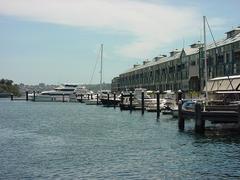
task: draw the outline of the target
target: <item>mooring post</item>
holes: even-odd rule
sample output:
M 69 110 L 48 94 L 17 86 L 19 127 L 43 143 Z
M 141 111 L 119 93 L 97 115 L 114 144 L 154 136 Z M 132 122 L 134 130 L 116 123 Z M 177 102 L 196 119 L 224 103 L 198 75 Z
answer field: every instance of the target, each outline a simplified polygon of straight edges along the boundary
M 156 96 L 157 100 L 157 119 L 159 119 L 160 115 L 160 94 L 158 90 L 157 93 L 157 98 Z
M 178 115 L 179 113 L 178 118 L 178 126 L 179 130 L 184 130 L 185 126 L 185 120 L 183 116 L 182 107 L 182 100 L 179 100 L 178 103 Z
M 129 97 L 130 105 L 130 113 L 132 110 L 132 92 L 130 92 L 130 99 Z
M 116 93 L 114 91 L 114 104 L 113 102 L 114 105 L 114 109 L 116 106 Z
M 144 107 L 145 109 L 144 104 L 144 92 L 143 90 L 141 96 L 142 104 L 141 102 L 142 108 L 141 106 L 142 112 L 142 116 L 144 113 Z
M 109 93 L 107 93 L 107 106 L 111 105 L 109 103 Z
M 198 133 L 203 133 L 205 129 L 205 121 L 202 117 L 201 112 L 201 104 L 197 103 L 195 105 L 195 131 Z
M 91 95 L 87 94 L 87 97 L 89 101 L 89 96 Z
M 91 92 L 91 99 L 93 99 L 93 94 Z
M 181 90 L 178 90 L 177 95 L 177 102 L 176 100 L 177 104 L 181 99 L 182 101 L 182 96 L 183 94 Z
M 238 116 L 238 127 L 240 127 L 240 104 L 238 104 L 238 110 L 237 108 Z
M 62 102 L 64 102 L 65 101 L 64 92 L 62 95 Z
M 10 98 L 11 96 L 11 101 L 13 101 L 13 94 L 11 92 Z
M 122 111 L 123 103 L 123 93 L 121 93 L 120 102 L 119 106 L 121 111 Z
M 26 93 L 26 101 L 28 101 L 28 91 L 24 92 Z
M 35 101 L 36 93 L 37 92 L 33 91 L 33 101 Z
M 99 96 L 97 92 L 97 105 L 99 105 Z
M 84 94 L 80 94 L 80 101 L 82 104 L 83 95 Z
M 123 93 L 121 93 L 121 96 L 120 103 L 123 104 Z

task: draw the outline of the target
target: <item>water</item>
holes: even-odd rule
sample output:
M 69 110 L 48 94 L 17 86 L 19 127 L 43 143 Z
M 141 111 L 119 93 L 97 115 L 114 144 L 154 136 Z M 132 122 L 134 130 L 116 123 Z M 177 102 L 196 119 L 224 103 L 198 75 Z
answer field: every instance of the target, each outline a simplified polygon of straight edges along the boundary
M 192 133 L 193 123 L 187 122 L 187 130 L 184 132 L 179 132 L 177 128 L 177 121 L 170 118 L 170 116 L 161 116 L 160 122 L 156 122 L 156 113 L 147 113 L 143 116 L 138 112 L 129 113 L 128 111 L 122 112 L 117 108 L 105 108 L 98 106 L 86 106 L 85 104 L 73 103 L 55 103 L 11 102 L 7 100 L 0 100 L 0 179 L 240 179 L 240 140 L 239 136 L 233 135 L 217 136 L 219 135 L 201 136 Z

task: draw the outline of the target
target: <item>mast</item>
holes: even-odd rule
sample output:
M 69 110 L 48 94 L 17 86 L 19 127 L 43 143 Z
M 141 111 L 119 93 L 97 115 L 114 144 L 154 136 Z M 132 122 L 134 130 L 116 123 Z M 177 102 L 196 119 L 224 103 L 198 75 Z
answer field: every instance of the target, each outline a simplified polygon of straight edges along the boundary
M 103 54 L 103 44 L 101 44 L 101 61 L 100 74 L 100 90 L 102 90 L 102 74 L 103 74 L 102 70 L 102 66 Z
M 205 74 L 204 72 L 205 78 L 205 88 L 206 102 L 207 104 L 208 98 L 208 93 L 207 82 L 208 78 L 207 65 L 207 60 L 206 45 L 206 26 L 205 28 L 206 20 L 206 16 L 203 16 L 203 21 L 204 37 L 204 62 L 205 66 L 204 70 Z

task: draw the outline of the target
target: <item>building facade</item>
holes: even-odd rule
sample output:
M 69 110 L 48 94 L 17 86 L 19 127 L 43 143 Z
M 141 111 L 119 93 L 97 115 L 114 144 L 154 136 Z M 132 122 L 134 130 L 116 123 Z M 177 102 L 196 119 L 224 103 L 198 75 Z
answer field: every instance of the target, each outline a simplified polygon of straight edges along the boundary
M 114 78 L 112 82 L 112 89 L 116 92 L 126 90 L 126 89 L 133 90 L 140 87 L 152 90 L 161 90 L 159 91 L 171 90 L 176 91 L 180 89 L 187 91 L 202 91 L 205 85 L 204 74 L 204 53 L 203 44 L 199 43 L 192 44 L 189 48 L 178 50 L 173 50 L 169 56 L 163 55 L 156 57 L 150 61 L 143 61 L 143 65 L 135 65 L 130 69 Z M 224 76 L 236 75 L 240 74 L 240 26 L 226 33 L 227 37 L 222 40 L 207 45 L 207 63 L 208 79 Z

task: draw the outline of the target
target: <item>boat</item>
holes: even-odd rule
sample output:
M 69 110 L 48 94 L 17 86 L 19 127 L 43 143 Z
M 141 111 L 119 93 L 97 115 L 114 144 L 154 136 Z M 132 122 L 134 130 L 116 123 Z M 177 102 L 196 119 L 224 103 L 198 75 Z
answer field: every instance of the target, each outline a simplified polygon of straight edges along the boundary
M 153 103 L 157 100 L 153 98 L 152 98 L 147 94 L 147 90 L 144 88 L 136 88 L 133 93 L 132 96 L 132 107 L 130 107 L 130 93 L 129 91 L 121 94 L 123 94 L 123 102 L 119 105 L 122 110 L 130 110 L 128 109 L 137 110 L 141 110 L 142 108 L 142 91 L 144 94 L 144 104 L 145 108 L 149 106 L 151 104 L 155 104 Z
M 41 102 L 48 102 L 52 101 L 65 102 L 76 102 L 76 96 L 74 92 L 75 88 L 79 85 L 73 84 L 63 84 L 52 90 L 48 91 L 44 91 L 40 93 L 33 94 L 29 94 L 29 100 Z
M 85 104 L 88 105 L 97 105 L 102 104 L 100 99 L 106 96 L 107 96 L 108 90 L 107 92 L 103 90 L 102 89 L 102 69 L 103 53 L 103 44 L 101 44 L 101 60 L 100 75 L 100 90 L 97 94 L 99 95 L 97 96 L 98 95 L 92 96 L 92 98 L 91 99 L 87 98 L 89 99 L 85 100 Z
M 102 105 L 107 107 L 116 106 L 120 103 L 120 96 L 116 96 L 116 95 L 115 93 L 115 97 L 114 99 L 114 94 L 111 93 L 110 90 L 102 90 L 100 94 L 100 98 Z
M 74 91 L 76 95 L 77 101 L 83 103 L 88 100 L 92 98 L 93 98 L 93 92 L 88 89 L 84 86 L 78 86 Z

